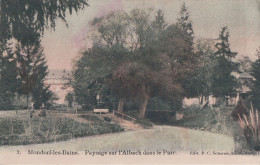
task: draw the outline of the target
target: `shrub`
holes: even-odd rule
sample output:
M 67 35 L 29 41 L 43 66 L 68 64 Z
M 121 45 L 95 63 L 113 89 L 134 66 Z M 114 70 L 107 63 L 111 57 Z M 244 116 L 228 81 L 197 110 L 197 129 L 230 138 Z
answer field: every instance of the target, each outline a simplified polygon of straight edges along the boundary
M 145 118 L 143 119 L 138 119 L 134 122 L 140 125 L 145 129 L 148 129 L 154 126 L 153 125 L 151 122 L 152 121 L 148 121 L 150 120 Z
M 109 117 L 104 117 L 104 120 L 108 122 L 111 122 L 111 118 Z
M 192 105 L 188 107 L 187 107 L 183 110 L 184 116 L 183 120 L 184 119 L 188 119 L 193 118 L 197 116 L 201 113 L 201 110 L 199 106 L 197 105 Z
M 238 115 L 242 116 L 243 115 L 248 115 L 248 110 L 243 99 L 240 99 L 232 112 L 231 115 L 233 119 L 233 120 L 237 121 L 239 119 Z
M 146 113 L 146 117 L 151 121 L 155 123 L 165 123 L 163 124 L 170 122 L 172 117 L 174 117 L 176 115 L 176 111 L 147 111 Z
M 86 115 L 85 118 L 88 118 L 88 122 L 79 122 L 67 117 L 49 116 L 42 118 L 35 117 L 30 119 L 26 118 L 17 119 L 7 118 L 0 119 L 0 126 L 1 124 L 0 131 L 1 132 L 0 139 L 0 145 L 16 145 L 38 143 L 44 143 L 54 141 L 65 140 L 78 137 L 89 136 L 107 133 L 118 132 L 125 130 L 118 125 L 105 122 L 97 117 L 92 115 Z
M 258 151 L 260 150 L 260 131 L 259 114 L 257 110 L 254 110 L 252 104 L 251 107 L 249 115 L 242 114 L 242 118 L 240 114 L 238 114 L 239 118 L 239 123 L 241 128 L 242 128 L 244 135 L 245 136 L 247 141 L 251 148 Z

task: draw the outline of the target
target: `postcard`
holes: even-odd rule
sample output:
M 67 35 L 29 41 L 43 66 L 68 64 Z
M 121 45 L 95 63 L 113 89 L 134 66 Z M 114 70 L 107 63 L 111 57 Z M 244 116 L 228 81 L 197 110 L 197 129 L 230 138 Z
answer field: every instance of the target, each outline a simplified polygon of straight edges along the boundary
M 97 0 L 33 0 L 0 0 L 0 164 L 260 164 L 260 123 L 259 119 L 260 99 L 260 0 L 254 0 Z

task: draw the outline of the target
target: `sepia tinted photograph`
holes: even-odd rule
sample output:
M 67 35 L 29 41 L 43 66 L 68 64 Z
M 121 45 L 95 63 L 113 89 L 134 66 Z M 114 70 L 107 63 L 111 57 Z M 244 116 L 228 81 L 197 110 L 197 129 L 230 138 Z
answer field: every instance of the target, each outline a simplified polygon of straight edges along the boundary
M 0 164 L 92 164 L 101 163 L 106 164 L 145 163 L 170 164 L 183 162 L 190 164 L 196 162 L 188 160 L 202 158 L 195 163 L 211 159 L 213 163 L 224 163 L 228 159 L 234 159 L 230 163 L 242 162 L 253 163 L 259 162 L 260 148 L 260 24 L 260 0 L 82 0 L 0 0 Z

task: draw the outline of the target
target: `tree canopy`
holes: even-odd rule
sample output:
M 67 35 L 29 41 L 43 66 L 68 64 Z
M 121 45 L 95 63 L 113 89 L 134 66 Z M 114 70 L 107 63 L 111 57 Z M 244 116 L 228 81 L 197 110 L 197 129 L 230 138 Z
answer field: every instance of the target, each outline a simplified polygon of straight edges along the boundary
M 6 43 L 7 40 L 14 38 L 23 44 L 28 43 L 32 43 L 38 39 L 44 32 L 45 28 L 55 29 L 56 21 L 58 18 L 66 22 L 66 14 L 72 14 L 73 11 L 77 12 L 77 11 L 82 9 L 86 6 L 88 6 L 87 0 L 0 0 L 0 28 L 1 26 L 0 35 L 0 39 L 1 39 L 0 43 Z
M 46 102 L 51 96 L 51 94 L 47 87 L 44 85 L 43 81 L 48 72 L 47 71 L 48 66 L 43 53 L 43 49 L 40 45 L 41 38 L 44 34 L 45 29 L 55 30 L 56 22 L 59 19 L 63 20 L 67 26 L 66 16 L 83 9 L 88 5 L 87 0 L 0 0 L 0 64 L 1 84 L 0 91 L 1 89 L 0 101 L 3 106 L 7 105 L 11 107 L 15 95 L 27 95 L 27 99 L 31 94 L 37 106 L 43 102 Z
M 174 24 L 168 25 L 165 21 L 163 12 L 159 10 L 156 12 L 154 17 L 152 17 L 153 9 L 134 9 L 129 13 L 118 11 L 113 11 L 101 17 L 93 19 L 91 23 L 93 29 L 91 35 L 93 42 L 93 47 L 84 52 L 82 58 L 77 62 L 74 74 L 74 88 L 76 92 L 76 99 L 88 99 L 85 97 L 92 95 L 92 101 L 95 101 L 94 95 L 102 93 L 102 90 L 109 89 L 111 95 L 119 100 L 118 107 L 122 108 L 123 100 L 130 99 L 138 100 L 140 103 L 140 112 L 139 117 L 143 119 L 148 102 L 151 97 L 158 97 L 168 100 L 174 100 L 178 106 L 182 103 L 183 93 L 181 81 L 192 69 L 195 56 L 193 52 L 193 39 L 187 31 Z M 80 95 L 83 89 L 86 91 L 85 96 Z

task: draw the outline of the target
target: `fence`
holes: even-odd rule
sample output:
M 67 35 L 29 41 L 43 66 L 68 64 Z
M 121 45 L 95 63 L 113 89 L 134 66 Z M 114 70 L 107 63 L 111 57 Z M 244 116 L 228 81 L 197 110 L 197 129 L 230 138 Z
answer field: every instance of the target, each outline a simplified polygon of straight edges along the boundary
M 130 120 L 133 124 L 136 120 L 136 119 L 123 113 L 116 111 L 113 110 L 113 116 L 114 116 L 122 120 Z

